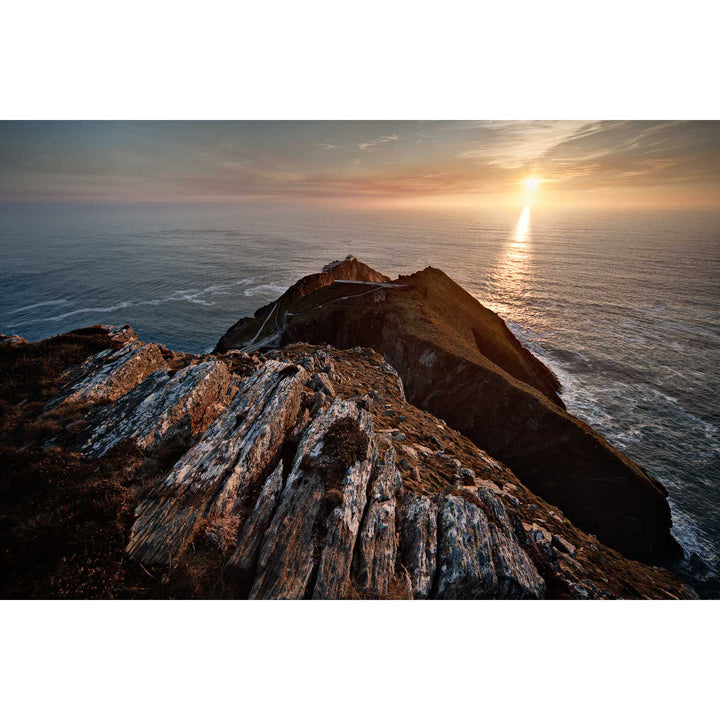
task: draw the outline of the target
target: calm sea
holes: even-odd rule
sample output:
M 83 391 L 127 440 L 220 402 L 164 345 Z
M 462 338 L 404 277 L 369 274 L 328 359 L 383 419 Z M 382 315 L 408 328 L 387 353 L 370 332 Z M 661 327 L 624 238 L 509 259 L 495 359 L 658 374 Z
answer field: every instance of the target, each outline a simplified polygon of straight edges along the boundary
M 680 570 L 705 597 L 720 595 L 720 215 L 700 212 L 670 213 L 552 214 L 535 209 L 513 213 L 359 210 L 285 205 L 102 207 L 0 205 L 0 332 L 20 334 L 32 340 L 95 323 L 132 324 L 142 338 L 187 351 L 208 351 L 231 323 L 273 299 L 298 278 L 350 253 L 392 277 L 431 265 L 439 267 L 505 319 L 517 336 L 558 373 L 569 410 L 584 419 L 664 483 L 669 490 L 677 537 L 689 556 Z

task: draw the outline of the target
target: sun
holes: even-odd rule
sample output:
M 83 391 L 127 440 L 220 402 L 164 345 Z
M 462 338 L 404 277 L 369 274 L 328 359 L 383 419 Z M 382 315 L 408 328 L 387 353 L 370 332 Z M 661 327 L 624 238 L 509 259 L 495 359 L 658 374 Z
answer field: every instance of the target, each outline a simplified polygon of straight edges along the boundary
M 530 177 L 523 181 L 527 189 L 531 191 L 537 189 L 541 181 L 540 179 L 534 177 Z

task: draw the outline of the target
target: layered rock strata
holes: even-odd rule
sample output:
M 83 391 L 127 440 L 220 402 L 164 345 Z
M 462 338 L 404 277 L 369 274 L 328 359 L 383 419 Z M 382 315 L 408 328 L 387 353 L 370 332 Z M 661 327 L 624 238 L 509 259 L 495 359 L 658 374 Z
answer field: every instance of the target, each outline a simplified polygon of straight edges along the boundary
M 528 490 L 508 468 L 434 416 L 408 403 L 396 371 L 378 354 L 370 349 L 343 350 L 298 344 L 264 354 L 233 351 L 212 356 L 190 356 L 140 342 L 128 328 L 93 330 L 94 336 L 106 336 L 109 347 L 64 370 L 53 396 L 33 406 L 5 436 L 46 432 L 30 448 L 33 459 L 48 456 L 84 469 L 95 487 L 120 488 L 116 537 L 125 539 L 102 555 L 111 576 L 101 597 L 214 597 L 308 599 L 371 598 L 558 598 L 691 597 L 693 593 L 668 571 L 630 561 L 573 525 L 562 512 Z M 80 556 L 67 549 L 62 558 L 62 578 L 81 576 L 93 562 L 93 544 Z M 18 363 L 36 344 L 14 341 L 1 351 Z M 37 581 L 49 597 L 58 583 Z M 49 566 L 41 571 L 53 579 L 60 570 Z M 28 524 L 20 522 L 11 533 L 23 533 Z

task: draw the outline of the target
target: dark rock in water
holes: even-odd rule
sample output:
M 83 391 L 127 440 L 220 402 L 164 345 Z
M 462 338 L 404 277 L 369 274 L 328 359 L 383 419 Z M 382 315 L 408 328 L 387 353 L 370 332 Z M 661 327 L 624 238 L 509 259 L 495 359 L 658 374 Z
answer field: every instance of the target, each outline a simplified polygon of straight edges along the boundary
M 371 347 L 383 355 L 401 376 L 408 401 L 441 418 L 507 466 L 531 489 L 563 510 L 574 523 L 631 557 L 662 562 L 676 558 L 681 550 L 670 534 L 671 518 L 664 487 L 582 421 L 567 413 L 558 394 L 560 386 L 553 373 L 519 343 L 500 318 L 478 302 L 440 270 L 430 268 L 390 283 L 386 277 L 353 259 L 328 266 L 328 271 L 302 279 L 273 304 L 259 310 L 254 319 L 242 319 L 222 337 L 216 352 L 254 342 L 259 348 L 266 333 L 278 346 L 289 342 L 328 343 L 339 348 Z M 277 321 L 271 331 L 257 332 L 271 315 Z M 371 302 L 375 289 L 385 294 L 382 303 Z M 346 278 L 364 283 L 347 285 Z

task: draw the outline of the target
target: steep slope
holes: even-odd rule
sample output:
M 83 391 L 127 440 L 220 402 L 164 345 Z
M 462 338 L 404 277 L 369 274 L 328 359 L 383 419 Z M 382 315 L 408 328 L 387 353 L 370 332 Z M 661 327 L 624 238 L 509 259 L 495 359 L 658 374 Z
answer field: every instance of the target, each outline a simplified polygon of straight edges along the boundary
M 630 557 L 667 561 L 681 553 L 670 533 L 671 519 L 664 487 L 584 423 L 567 413 L 558 395 L 559 385 L 552 373 L 516 340 L 503 322 L 439 270 L 430 268 L 390 283 L 369 280 L 364 284 L 349 284 L 337 279 L 345 263 L 336 263 L 323 279 L 303 280 L 250 319 L 241 320 L 222 339 L 217 349 L 233 347 L 256 349 L 293 342 L 328 343 L 339 348 L 370 347 L 381 353 L 401 376 L 410 402 L 441 418 L 512 469 L 529 488 L 562 509 L 579 526 Z M 357 261 L 351 259 L 347 272 L 351 275 Z M 372 277 L 365 268 L 361 277 Z
M 0 498 L 1 592 L 2 597 L 535 598 L 694 597 L 670 572 L 628 560 L 572 525 L 559 510 L 529 492 L 509 470 L 438 419 L 407 402 L 397 372 L 372 350 L 351 351 L 297 344 L 265 354 L 234 351 L 214 356 L 183 355 L 137 339 L 132 330 L 96 327 L 37 343 L 0 337 L 2 408 L 1 457 L 5 470 Z

